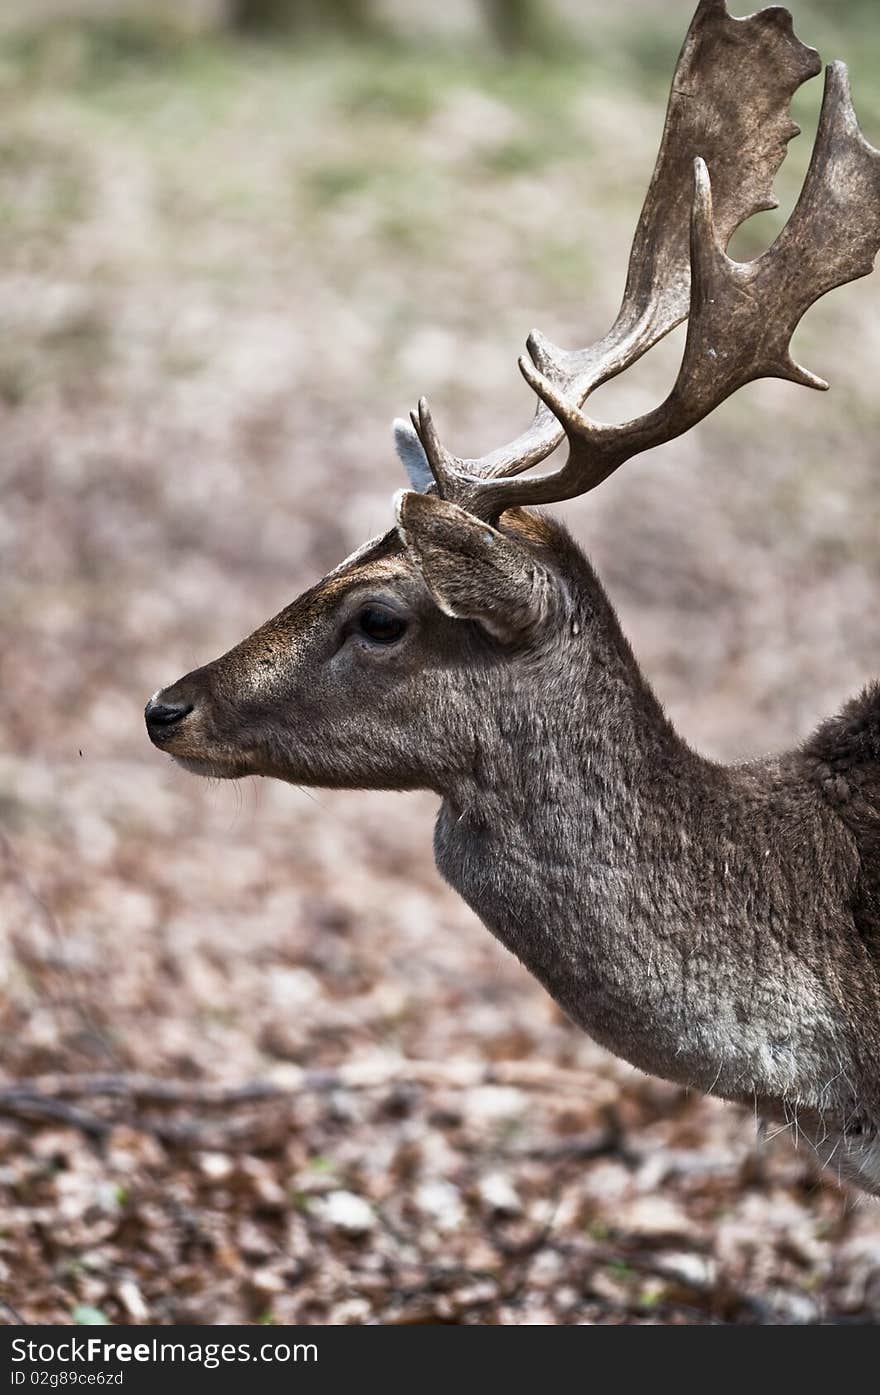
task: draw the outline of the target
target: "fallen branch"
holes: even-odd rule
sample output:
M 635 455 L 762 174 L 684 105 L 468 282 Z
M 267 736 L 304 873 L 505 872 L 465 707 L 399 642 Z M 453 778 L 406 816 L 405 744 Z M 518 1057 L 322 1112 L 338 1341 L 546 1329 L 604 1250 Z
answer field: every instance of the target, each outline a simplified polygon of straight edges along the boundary
M 10 1091 L 7 1101 L 0 1100 L 0 1114 L 19 1118 L 33 1122 L 54 1121 L 76 1128 L 93 1138 L 102 1138 L 114 1127 L 112 1122 L 69 1105 L 59 1099 L 22 1089 L 21 1091 Z
M 574 1101 L 598 1109 L 612 1102 L 617 1092 L 611 1083 L 571 1069 L 541 1063 L 511 1062 L 482 1063 L 467 1061 L 434 1062 L 404 1060 L 392 1062 L 351 1062 L 332 1070 L 286 1067 L 274 1077 L 230 1085 L 216 1082 L 169 1080 L 134 1073 L 50 1075 L 23 1080 L 0 1087 L 0 1116 L 53 1118 L 98 1135 L 111 1126 L 103 1119 L 69 1106 L 65 1101 L 118 1100 L 131 1106 L 222 1110 L 273 1101 L 291 1103 L 298 1095 L 379 1089 L 397 1086 L 462 1089 L 496 1085 L 543 1092 L 545 1105 L 570 1105 Z

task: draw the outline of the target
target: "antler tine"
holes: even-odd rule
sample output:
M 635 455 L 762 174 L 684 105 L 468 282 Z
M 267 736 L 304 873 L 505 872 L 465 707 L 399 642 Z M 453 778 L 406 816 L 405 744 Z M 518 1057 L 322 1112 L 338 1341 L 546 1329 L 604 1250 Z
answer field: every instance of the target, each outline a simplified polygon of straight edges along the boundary
M 776 6 L 739 20 L 729 16 L 724 0 L 700 0 L 676 66 L 657 162 L 635 234 L 621 309 L 610 331 L 594 345 L 571 351 L 559 348 L 534 330 L 527 342 L 531 367 L 580 408 L 594 389 L 629 366 L 688 315 L 690 288 L 688 225 L 693 157 L 702 153 L 713 175 L 718 233 L 725 248 L 734 230 L 753 213 L 776 206 L 771 186 L 791 138 L 799 132 L 788 111 L 794 90 L 820 70 L 818 54 L 795 37 L 789 12 Z M 440 494 L 481 512 L 497 480 L 518 475 L 543 461 L 564 438 L 560 422 L 544 401 L 539 401 L 532 423 L 519 438 L 479 458 L 457 457 L 443 447 L 433 425 L 422 439 L 422 410 L 414 424 L 428 455 L 438 461 Z
M 410 419 L 424 450 L 434 478 L 441 496 L 445 497 L 455 473 L 455 460 L 441 443 L 427 400 L 424 396 L 419 399 L 417 412 L 410 412 Z
M 880 244 L 880 153 L 863 138 L 853 110 L 845 64 L 828 66 L 820 123 L 804 187 L 794 211 L 773 245 L 753 262 L 739 263 L 726 256 L 715 220 L 709 174 L 701 158 L 694 161 L 694 191 L 691 220 L 691 310 L 686 345 L 676 384 L 663 404 L 641 418 L 621 425 L 604 425 L 591 420 L 573 400 L 523 358 L 519 365 L 527 380 L 564 427 L 570 446 L 568 460 L 559 471 L 541 477 L 485 480 L 476 503 L 483 517 L 493 517 L 511 505 L 549 503 L 589 491 L 632 456 L 682 435 L 740 387 L 759 377 L 776 377 L 821 390 L 828 384 L 793 361 L 789 343 L 805 311 L 827 291 L 870 273 Z

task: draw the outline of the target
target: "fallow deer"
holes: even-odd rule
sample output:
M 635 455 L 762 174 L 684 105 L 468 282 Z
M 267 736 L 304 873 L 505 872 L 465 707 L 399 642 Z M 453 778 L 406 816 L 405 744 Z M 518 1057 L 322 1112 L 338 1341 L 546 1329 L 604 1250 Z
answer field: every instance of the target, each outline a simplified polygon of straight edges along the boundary
M 793 362 L 788 343 L 805 310 L 825 292 L 870 272 L 880 241 L 880 154 L 860 135 L 843 63 L 830 65 L 811 164 L 797 205 L 772 247 L 740 264 L 725 254 L 732 232 L 752 213 L 776 206 L 771 184 L 797 128 L 788 110 L 794 90 L 820 70 L 818 54 L 795 38 L 789 12 L 775 7 L 735 20 L 720 0 L 700 0 L 676 68 L 659 155 L 635 236 L 621 310 L 608 335 L 588 348 L 565 352 L 533 333 L 519 367 L 540 400 L 529 430 L 481 459 L 457 458 L 442 445 L 425 400 L 396 437 L 413 486 L 396 497 L 396 522 L 228 653 L 155 694 L 145 709 L 150 739 L 191 772 L 230 778 L 254 774 L 315 786 L 435 791 L 441 798 L 434 852 L 442 875 L 583 1030 L 639 1068 L 791 1122 L 843 1179 L 880 1194 L 880 684 L 874 683 L 799 747 L 779 756 L 726 767 L 698 755 L 677 735 L 642 675 L 590 564 L 560 524 L 525 509 L 589 492 L 632 456 L 681 435 L 749 380 L 773 376 L 820 389 L 828 385 Z M 592 390 L 626 368 L 689 314 L 686 344 L 676 383 L 663 405 L 625 424 L 599 424 L 582 410 Z M 526 474 L 566 438 L 568 457 L 553 473 Z

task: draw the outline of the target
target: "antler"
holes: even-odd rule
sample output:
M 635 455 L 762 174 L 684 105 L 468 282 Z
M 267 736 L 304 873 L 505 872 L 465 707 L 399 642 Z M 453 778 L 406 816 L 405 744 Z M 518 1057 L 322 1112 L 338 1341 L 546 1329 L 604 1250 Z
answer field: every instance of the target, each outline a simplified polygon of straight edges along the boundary
M 806 308 L 829 289 L 869 272 L 880 241 L 880 155 L 861 137 L 850 101 L 844 64 L 830 68 L 812 163 L 797 208 L 771 249 L 751 264 L 729 260 L 724 251 L 734 230 L 753 212 L 777 206 L 770 189 L 790 138 L 799 131 L 787 110 L 794 90 L 820 69 L 818 55 L 795 39 L 788 12 L 774 7 L 740 21 L 729 16 L 723 0 L 701 0 L 677 64 L 660 152 L 634 240 L 624 298 L 613 328 L 601 341 L 581 351 L 562 351 L 533 333 L 519 367 L 541 400 L 531 427 L 515 441 L 478 460 L 458 459 L 442 447 L 424 398 L 413 420 L 441 494 L 490 520 L 512 505 L 557 501 L 591 489 L 631 456 L 684 432 L 745 382 L 760 376 L 780 376 L 815 387 L 827 386 L 792 362 L 787 345 Z M 673 391 L 661 407 L 635 422 L 611 426 L 594 423 L 580 409 L 592 391 L 641 356 L 690 312 L 691 320 L 682 366 Z M 564 468 L 546 476 L 515 478 L 555 449 L 566 431 L 571 451 Z M 694 167 L 696 172 L 688 245 L 688 217 Z
M 558 472 L 539 478 L 485 480 L 477 503 L 481 516 L 494 517 L 511 505 L 548 503 L 588 492 L 634 455 L 682 435 L 740 387 L 759 377 L 777 377 L 824 391 L 829 385 L 793 361 L 788 345 L 804 312 L 827 291 L 870 273 L 880 242 L 880 154 L 860 134 L 850 98 L 846 66 L 837 62 L 828 68 L 821 118 L 812 160 L 800 198 L 791 218 L 771 248 L 753 262 L 739 263 L 726 256 L 719 236 L 706 164 L 698 157 L 694 165 L 695 188 L 691 222 L 691 306 L 687 340 L 677 381 L 663 405 L 641 418 L 621 425 L 602 425 L 591 420 L 524 356 L 519 365 L 526 379 L 562 423 L 571 444 L 567 462 Z

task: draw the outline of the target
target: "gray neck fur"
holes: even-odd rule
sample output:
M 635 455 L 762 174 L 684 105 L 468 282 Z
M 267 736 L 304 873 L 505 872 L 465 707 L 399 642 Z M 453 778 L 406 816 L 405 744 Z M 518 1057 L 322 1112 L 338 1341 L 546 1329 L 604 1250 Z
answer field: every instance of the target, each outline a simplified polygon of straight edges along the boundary
M 822 1131 L 844 1132 L 878 1103 L 866 1097 L 859 1050 L 841 1017 L 840 990 L 852 973 L 870 980 L 876 998 L 877 973 L 856 935 L 828 936 L 859 864 L 854 839 L 828 807 L 801 754 L 739 767 L 722 767 L 699 757 L 677 736 L 642 677 L 599 583 L 588 568 L 573 602 L 570 639 L 557 663 L 545 653 L 539 680 L 504 693 L 503 701 L 484 723 L 473 769 L 444 800 L 435 829 L 437 866 L 492 932 L 529 968 L 573 1019 L 604 1045 L 641 1068 L 777 1115 L 799 1110 L 817 1145 Z

